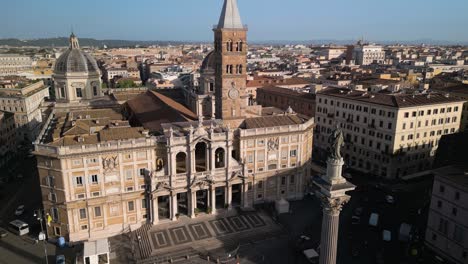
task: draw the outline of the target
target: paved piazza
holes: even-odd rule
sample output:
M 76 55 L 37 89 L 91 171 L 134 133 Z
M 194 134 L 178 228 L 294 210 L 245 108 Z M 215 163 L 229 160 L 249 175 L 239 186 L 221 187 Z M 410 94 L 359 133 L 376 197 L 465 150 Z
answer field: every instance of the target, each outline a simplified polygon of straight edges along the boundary
M 235 212 L 230 212 L 222 215 L 210 216 L 212 215 L 203 215 L 193 219 L 182 217 L 176 222 L 170 222 L 166 224 L 160 224 L 150 229 L 146 232 L 147 237 L 142 240 L 150 243 L 151 247 L 144 245 L 139 245 L 152 249 L 148 256 L 156 256 L 175 252 L 182 248 L 190 248 L 197 251 L 202 252 L 218 249 L 224 247 L 240 244 L 243 240 L 247 239 L 251 241 L 258 237 L 258 239 L 265 239 L 265 234 L 281 232 L 281 228 L 268 217 L 258 212 L 251 212 L 238 214 Z

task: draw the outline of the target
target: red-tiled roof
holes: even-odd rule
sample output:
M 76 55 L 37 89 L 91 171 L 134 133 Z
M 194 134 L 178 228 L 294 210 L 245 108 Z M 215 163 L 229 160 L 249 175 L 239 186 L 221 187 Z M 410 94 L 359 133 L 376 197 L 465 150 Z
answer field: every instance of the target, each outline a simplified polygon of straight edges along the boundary
M 198 116 L 186 107 L 170 98 L 154 91 L 147 91 L 146 93 L 142 94 L 127 102 L 127 104 L 132 114 L 131 116 L 137 120 L 140 124 L 151 131 L 160 131 L 162 123 L 182 122 L 196 120 Z

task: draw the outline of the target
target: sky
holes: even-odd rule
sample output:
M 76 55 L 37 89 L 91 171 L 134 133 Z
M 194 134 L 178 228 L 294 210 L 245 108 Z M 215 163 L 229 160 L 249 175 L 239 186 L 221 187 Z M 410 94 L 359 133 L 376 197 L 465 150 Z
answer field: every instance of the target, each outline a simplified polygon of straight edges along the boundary
M 468 42 L 468 0 L 300 0 L 237 0 L 243 22 L 249 26 L 249 41 L 289 40 L 293 41 L 316 40 L 354 40 L 362 38 L 372 41 L 409 41 L 425 39 L 461 42 Z M 78 37 L 102 39 L 179 41 L 211 41 L 213 37 L 212 26 L 218 22 L 223 0 L 42 0 L 3 0 L 1 6 L 3 11 L 0 17 L 0 38 L 16 38 L 25 39 L 69 36 L 72 27 Z

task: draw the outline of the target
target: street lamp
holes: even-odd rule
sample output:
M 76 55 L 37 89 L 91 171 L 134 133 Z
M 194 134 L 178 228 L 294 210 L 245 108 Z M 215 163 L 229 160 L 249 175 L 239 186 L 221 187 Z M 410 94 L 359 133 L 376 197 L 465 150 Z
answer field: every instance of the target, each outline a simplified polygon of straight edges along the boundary
M 34 215 L 40 223 L 41 229 L 41 233 L 39 237 L 42 235 L 43 240 L 44 252 L 45 256 L 46 264 L 48 264 L 48 255 L 47 250 L 46 239 L 43 227 L 43 214 L 41 210 L 40 209 L 36 211 L 35 211 Z

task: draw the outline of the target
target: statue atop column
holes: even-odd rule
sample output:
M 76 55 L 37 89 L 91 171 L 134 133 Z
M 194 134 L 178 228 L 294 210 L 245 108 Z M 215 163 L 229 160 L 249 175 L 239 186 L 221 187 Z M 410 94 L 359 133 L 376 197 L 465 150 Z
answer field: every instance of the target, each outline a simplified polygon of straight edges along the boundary
M 328 139 L 328 143 L 330 144 L 329 158 L 332 159 L 337 160 L 341 160 L 342 156 L 341 155 L 341 149 L 344 145 L 344 136 L 342 131 L 339 127 L 338 124 L 335 129 L 331 134 Z

